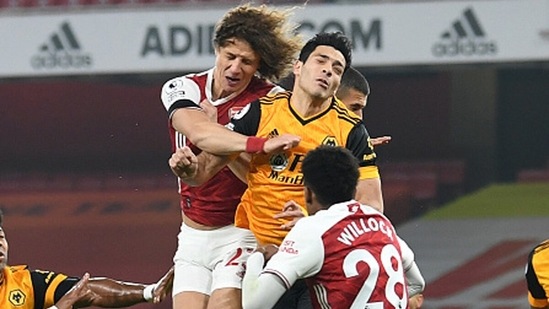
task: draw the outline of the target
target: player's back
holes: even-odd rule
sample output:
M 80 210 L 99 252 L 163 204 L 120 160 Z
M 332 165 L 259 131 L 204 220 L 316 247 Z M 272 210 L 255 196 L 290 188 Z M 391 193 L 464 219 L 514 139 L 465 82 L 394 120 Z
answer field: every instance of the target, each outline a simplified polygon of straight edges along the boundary
M 320 271 L 307 280 L 311 290 L 313 302 L 317 308 L 346 308 L 406 308 L 407 302 L 407 296 L 399 242 L 392 224 L 385 216 L 371 208 L 354 202 L 346 205 L 338 204 L 336 208 L 320 212 L 315 215 L 315 224 L 325 229 L 321 237 L 324 250 L 324 258 Z

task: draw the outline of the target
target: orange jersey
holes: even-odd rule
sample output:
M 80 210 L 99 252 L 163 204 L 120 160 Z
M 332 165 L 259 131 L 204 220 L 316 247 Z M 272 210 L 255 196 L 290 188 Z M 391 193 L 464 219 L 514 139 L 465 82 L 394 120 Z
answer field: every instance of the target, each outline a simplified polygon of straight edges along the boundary
M 360 163 L 361 179 L 378 178 L 379 174 L 375 162 L 376 157 L 369 140 L 369 136 L 362 120 L 346 108 L 343 103 L 334 98 L 330 106 L 324 111 L 311 117 L 303 118 L 293 109 L 289 102 L 292 92 L 283 92 L 278 94 L 264 97 L 250 104 L 233 118 L 229 127 L 235 131 L 249 136 L 272 137 L 288 133 L 301 136 L 301 140 L 298 146 L 282 153 L 267 155 L 253 155 L 247 179 L 248 186 L 237 209 L 235 220 L 236 226 L 251 229 L 260 244 L 272 243 L 280 245 L 287 232 L 279 227 L 288 220 L 272 218 L 275 214 L 281 212 L 285 203 L 292 200 L 305 207 L 303 188 L 303 175 L 301 171 L 301 164 L 307 152 L 321 145 L 329 145 L 346 147 L 356 156 Z
M 3 271 L 4 275 L 4 280 L 0 287 L 0 308 L 5 309 L 38 309 L 50 307 L 66 293 L 77 281 L 62 274 L 58 274 L 47 271 L 30 270 L 25 266 L 6 266 Z
M 526 270 L 526 275 L 525 273 L 528 289 L 528 299 L 531 306 L 535 307 L 544 308 L 549 305 L 549 239 L 536 246 L 530 253 Z

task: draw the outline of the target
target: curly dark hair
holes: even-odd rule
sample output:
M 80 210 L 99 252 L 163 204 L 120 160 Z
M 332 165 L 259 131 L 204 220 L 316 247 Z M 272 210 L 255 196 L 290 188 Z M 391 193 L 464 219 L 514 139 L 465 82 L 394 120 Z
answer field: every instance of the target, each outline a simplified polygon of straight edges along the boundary
M 292 15 L 294 8 L 286 9 L 275 8 L 262 5 L 255 7 L 248 3 L 234 8 L 227 12 L 221 20 L 217 23 L 214 34 L 213 42 L 216 47 L 224 47 L 231 38 L 237 38 L 248 42 L 253 50 L 260 56 L 260 63 L 258 71 L 260 76 L 271 81 L 276 82 L 285 77 L 291 72 L 293 63 L 298 52 L 302 45 L 302 41 L 301 36 L 297 34 L 298 23 L 290 22 L 290 16 Z
M 308 152 L 303 161 L 302 166 L 304 185 L 312 190 L 315 194 L 319 203 L 325 206 L 329 206 L 333 204 L 347 201 L 353 199 L 355 195 L 359 176 L 359 166 L 358 161 L 348 149 L 339 146 L 335 147 L 322 145 L 313 150 Z
M 317 34 L 312 38 L 308 41 L 302 49 L 299 56 L 299 60 L 304 63 L 308 58 L 313 51 L 319 46 L 323 45 L 330 46 L 334 48 L 342 53 L 344 57 L 346 62 L 345 67 L 345 71 L 351 65 L 352 57 L 352 44 L 350 40 L 343 33 L 339 32 L 323 32 Z

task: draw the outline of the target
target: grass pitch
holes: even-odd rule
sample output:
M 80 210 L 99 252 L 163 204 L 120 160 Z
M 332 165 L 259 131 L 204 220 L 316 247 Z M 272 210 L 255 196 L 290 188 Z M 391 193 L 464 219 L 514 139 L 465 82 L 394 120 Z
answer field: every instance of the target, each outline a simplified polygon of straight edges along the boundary
M 535 183 L 531 184 L 494 184 L 465 196 L 458 199 L 430 212 L 425 214 L 424 218 L 429 219 L 493 218 L 498 217 L 549 217 L 549 183 Z

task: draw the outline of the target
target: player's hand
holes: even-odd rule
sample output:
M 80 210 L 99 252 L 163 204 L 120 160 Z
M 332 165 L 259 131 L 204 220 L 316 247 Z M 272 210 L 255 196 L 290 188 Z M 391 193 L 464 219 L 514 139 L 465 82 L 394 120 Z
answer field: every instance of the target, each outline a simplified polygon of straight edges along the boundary
M 265 263 L 276 253 L 278 252 L 279 248 L 279 247 L 273 244 L 269 244 L 262 246 L 258 246 L 255 251 L 256 252 L 260 252 L 262 253 L 264 257 Z
M 283 151 L 288 150 L 295 147 L 300 143 L 301 137 L 295 135 L 289 134 L 284 134 L 282 135 L 268 139 L 263 147 L 263 151 L 266 153 L 271 153 Z
M 172 155 L 168 161 L 170 167 L 175 175 L 183 179 L 188 178 L 193 178 L 196 176 L 198 169 L 198 160 L 196 156 L 188 146 L 181 147 L 183 148 L 178 148 Z
M 305 217 L 305 213 L 303 211 L 301 206 L 294 201 L 290 199 L 284 206 L 282 212 L 276 214 L 272 217 L 276 219 L 283 218 L 292 218 L 292 220 L 286 223 L 281 225 L 280 227 L 285 230 L 290 230 L 297 222 L 301 218 Z
M 373 147 L 377 147 L 378 146 L 387 144 L 391 141 L 392 137 L 390 136 L 381 136 L 383 137 L 370 138 L 370 141 Z
M 208 117 L 210 121 L 218 123 L 217 111 L 217 108 L 213 105 L 206 99 L 204 99 L 199 105 Z
M 164 276 L 156 283 L 156 287 L 153 291 L 153 303 L 158 303 L 162 301 L 167 295 L 171 294 L 173 284 L 174 274 L 174 267 L 172 266 Z
M 420 309 L 423 303 L 424 299 L 423 294 L 417 294 L 409 298 L 408 303 L 408 307 L 411 309 Z
M 89 296 L 91 292 L 88 286 L 88 281 L 90 276 L 89 273 L 85 273 L 83 277 L 54 305 L 59 309 L 72 309 L 75 304 L 79 301 Z

